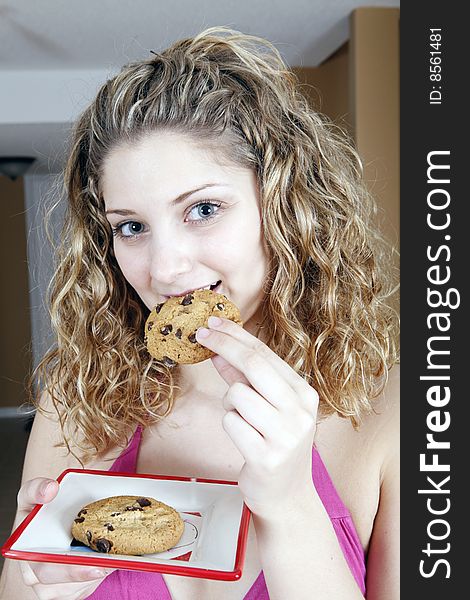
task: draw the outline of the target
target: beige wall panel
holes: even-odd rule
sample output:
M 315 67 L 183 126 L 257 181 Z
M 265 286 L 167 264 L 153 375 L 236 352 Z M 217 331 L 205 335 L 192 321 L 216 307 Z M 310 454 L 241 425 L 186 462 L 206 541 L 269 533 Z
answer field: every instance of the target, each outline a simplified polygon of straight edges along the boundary
M 296 67 L 292 69 L 303 85 L 304 93 L 309 97 L 314 107 L 347 131 L 351 132 L 351 125 L 348 93 L 349 59 L 348 44 L 346 43 L 341 48 L 318 67 Z
M 350 95 L 353 132 L 359 153 L 364 161 L 366 179 L 384 214 L 381 219 L 384 233 L 394 245 L 398 247 L 399 241 L 399 96 L 399 10 L 388 8 L 360 8 L 353 12 L 351 18 L 350 61 Z

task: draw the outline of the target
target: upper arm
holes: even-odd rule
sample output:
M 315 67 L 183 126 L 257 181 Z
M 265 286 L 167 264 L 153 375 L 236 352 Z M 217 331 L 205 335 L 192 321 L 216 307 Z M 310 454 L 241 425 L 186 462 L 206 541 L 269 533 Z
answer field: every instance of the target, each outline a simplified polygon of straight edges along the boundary
M 389 405 L 383 428 L 380 433 L 383 442 L 384 454 L 381 476 L 380 494 L 378 510 L 375 518 L 367 558 L 367 576 L 366 587 L 368 600 L 398 600 L 400 588 L 399 584 L 400 538 L 400 486 L 399 415 L 399 388 L 398 379 L 396 373 L 388 386 L 386 402 Z
M 60 427 L 58 420 L 49 397 L 44 394 L 41 400 L 41 407 L 48 411 L 49 416 L 45 416 L 38 411 L 35 416 L 25 455 L 21 485 L 28 480 L 38 477 L 56 479 L 61 472 L 71 466 L 78 466 L 78 461 L 67 455 L 67 450 L 55 446 L 61 440 Z M 0 598 L 20 597 L 25 600 L 37 598 L 32 589 L 25 586 L 19 568 L 18 561 L 6 559 L 3 567 L 0 588 Z M 16 514 L 14 527 L 18 526 L 25 514 Z
M 40 405 L 43 410 L 47 411 L 47 415 L 37 410 L 29 437 L 23 468 L 22 483 L 36 477 L 45 477 L 56 479 L 62 471 L 73 466 L 79 466 L 78 461 L 68 453 L 66 448 L 56 446 L 62 441 L 60 425 L 57 414 L 48 395 L 43 394 Z

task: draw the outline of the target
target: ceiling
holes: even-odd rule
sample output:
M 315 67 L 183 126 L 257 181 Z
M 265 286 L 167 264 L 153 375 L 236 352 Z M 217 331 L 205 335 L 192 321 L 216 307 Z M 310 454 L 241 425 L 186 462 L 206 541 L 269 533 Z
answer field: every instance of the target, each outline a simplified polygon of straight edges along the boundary
M 64 144 L 71 123 L 91 99 L 100 84 L 127 62 L 148 56 L 150 50 L 161 50 L 177 39 L 195 34 L 207 27 L 221 25 L 266 38 L 274 43 L 289 66 L 317 66 L 340 47 L 349 38 L 349 14 L 359 6 L 399 6 L 399 0 L 267 0 L 0 0 L 0 156 L 25 154 L 36 156 L 35 172 L 57 171 L 61 166 Z

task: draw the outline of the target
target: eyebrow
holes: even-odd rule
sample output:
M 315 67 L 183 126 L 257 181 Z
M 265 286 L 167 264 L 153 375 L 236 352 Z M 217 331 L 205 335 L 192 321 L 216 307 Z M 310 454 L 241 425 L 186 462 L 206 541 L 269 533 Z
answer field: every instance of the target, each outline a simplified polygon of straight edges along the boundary
M 183 193 L 171 201 L 171 205 L 175 206 L 185 200 L 190 196 L 198 192 L 211 187 L 227 187 L 229 184 L 215 183 L 208 183 L 201 186 Z M 116 209 L 112 210 L 106 211 L 106 214 L 116 214 L 124 216 L 128 216 L 134 214 L 134 211 L 123 209 Z

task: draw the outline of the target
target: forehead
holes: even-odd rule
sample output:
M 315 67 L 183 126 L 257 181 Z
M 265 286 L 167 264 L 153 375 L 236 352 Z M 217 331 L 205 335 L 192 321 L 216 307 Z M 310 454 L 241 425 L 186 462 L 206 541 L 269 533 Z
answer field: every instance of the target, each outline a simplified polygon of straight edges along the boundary
M 133 197 L 155 195 L 173 197 L 188 190 L 210 183 L 221 183 L 225 185 L 239 185 L 244 179 L 253 177 L 252 170 L 229 161 L 221 143 L 196 140 L 189 136 L 171 132 L 153 132 L 133 141 L 122 141 L 109 152 L 103 163 L 100 185 L 106 205 L 124 198 L 128 201 L 132 201 Z
M 122 139 L 113 146 L 103 161 L 102 172 L 106 171 L 109 164 L 117 161 L 125 155 L 125 161 L 134 156 L 141 162 L 160 162 L 166 158 L 170 159 L 174 162 L 184 161 L 187 157 L 223 167 L 250 167 L 250 162 L 242 159 L 237 147 L 235 136 L 230 133 L 226 133 L 219 135 L 213 135 L 203 132 L 199 135 L 180 132 L 173 130 L 159 130 L 147 132 L 138 135 L 133 139 Z

